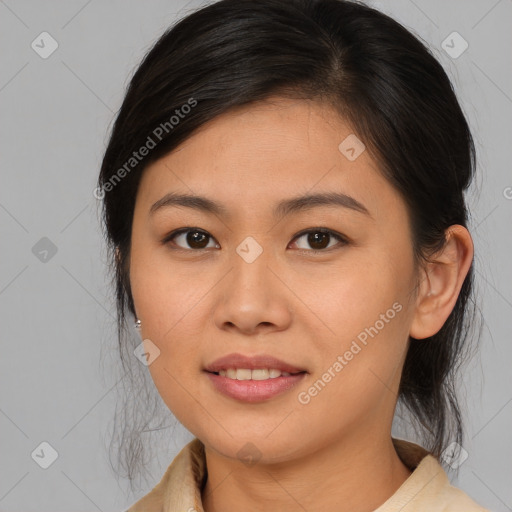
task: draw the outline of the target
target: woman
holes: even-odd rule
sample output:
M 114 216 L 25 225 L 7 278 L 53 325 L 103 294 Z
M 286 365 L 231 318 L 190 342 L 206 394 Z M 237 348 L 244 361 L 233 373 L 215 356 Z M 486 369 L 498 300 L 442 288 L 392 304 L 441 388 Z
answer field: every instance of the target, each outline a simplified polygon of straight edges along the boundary
M 128 511 L 326 510 L 377 511 L 419 510 L 483 511 L 468 495 L 451 486 L 439 461 L 462 456 L 463 431 L 454 388 L 454 371 L 466 347 L 472 279 L 473 244 L 468 230 L 464 195 L 474 172 L 475 160 L 472 136 L 445 72 L 421 42 L 395 21 L 368 6 L 341 0 L 221 0 L 186 17 L 161 37 L 144 59 L 132 79 L 111 134 L 97 185 L 104 200 L 105 226 L 115 273 L 121 347 L 126 314 L 134 316 L 143 342 L 134 352 L 147 366 L 163 402 L 196 438 L 179 453 L 157 486 Z M 397 402 L 408 408 L 423 434 L 423 446 L 390 436 Z

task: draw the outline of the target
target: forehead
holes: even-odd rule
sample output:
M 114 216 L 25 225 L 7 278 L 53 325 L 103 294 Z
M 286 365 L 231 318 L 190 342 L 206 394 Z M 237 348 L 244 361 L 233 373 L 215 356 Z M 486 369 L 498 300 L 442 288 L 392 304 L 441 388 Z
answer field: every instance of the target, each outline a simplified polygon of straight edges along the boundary
M 188 158 L 201 161 L 210 160 L 215 164 L 222 162 L 225 168 L 230 169 L 239 175 L 247 169 L 259 176 L 276 178 L 275 169 L 287 170 L 296 177 L 307 167 L 315 169 L 320 172 L 329 168 L 340 155 L 338 146 L 343 139 L 353 132 L 331 107 L 308 100 L 294 100 L 279 98 L 271 98 L 266 100 L 237 108 L 217 117 L 204 125 L 187 141 L 182 144 L 175 152 L 177 159 Z
M 152 164 L 145 170 L 140 186 L 140 193 L 145 201 L 157 201 L 168 191 L 177 191 L 214 197 L 233 209 L 250 206 L 262 207 L 267 203 L 276 203 L 285 197 L 330 191 L 348 194 L 369 205 L 369 210 L 385 206 L 386 201 L 397 201 L 397 194 L 378 170 L 378 165 L 360 143 L 350 127 L 331 106 L 307 100 L 291 100 L 279 98 L 270 99 L 241 107 L 218 116 L 202 126 L 190 137 L 172 152 Z M 357 158 L 348 158 L 345 152 L 347 145 L 355 147 Z

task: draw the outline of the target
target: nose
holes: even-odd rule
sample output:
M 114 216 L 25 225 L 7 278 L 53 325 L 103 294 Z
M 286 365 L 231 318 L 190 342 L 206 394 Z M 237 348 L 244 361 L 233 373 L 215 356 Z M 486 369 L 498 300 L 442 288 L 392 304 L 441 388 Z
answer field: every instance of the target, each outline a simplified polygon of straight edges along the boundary
M 219 329 L 237 331 L 246 335 L 252 335 L 284 330 L 289 327 L 292 317 L 292 301 L 293 295 L 283 282 L 283 273 L 276 260 L 271 257 L 271 251 L 263 251 L 255 259 L 245 257 L 242 245 L 238 252 L 234 251 L 229 260 L 230 271 L 218 288 L 214 312 L 214 323 Z

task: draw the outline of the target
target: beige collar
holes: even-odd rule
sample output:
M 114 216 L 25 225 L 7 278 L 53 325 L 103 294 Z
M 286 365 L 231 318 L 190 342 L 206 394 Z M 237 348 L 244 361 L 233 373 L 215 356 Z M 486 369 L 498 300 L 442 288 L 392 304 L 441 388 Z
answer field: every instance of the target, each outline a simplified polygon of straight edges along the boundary
M 410 476 L 391 497 L 373 512 L 431 512 L 435 510 L 444 510 L 452 512 L 487 512 L 462 491 L 450 485 L 447 475 L 439 462 L 422 447 L 410 442 L 393 438 L 393 443 L 400 458 L 412 472 Z M 202 505 L 201 492 L 206 479 L 206 466 L 204 445 L 196 438 L 181 450 L 168 468 L 158 485 L 149 493 L 129 508 L 126 512 L 204 512 Z

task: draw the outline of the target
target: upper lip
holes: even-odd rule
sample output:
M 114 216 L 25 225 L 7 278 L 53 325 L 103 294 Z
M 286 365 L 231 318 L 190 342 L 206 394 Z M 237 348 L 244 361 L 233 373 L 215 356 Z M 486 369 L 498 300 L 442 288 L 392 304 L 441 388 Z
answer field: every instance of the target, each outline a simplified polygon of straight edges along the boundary
M 207 366 L 205 368 L 206 371 L 214 373 L 224 370 L 235 368 L 236 369 L 276 369 L 283 372 L 296 373 L 305 372 L 306 370 L 302 369 L 266 354 L 253 356 L 247 356 L 237 353 L 233 353 L 217 359 Z

